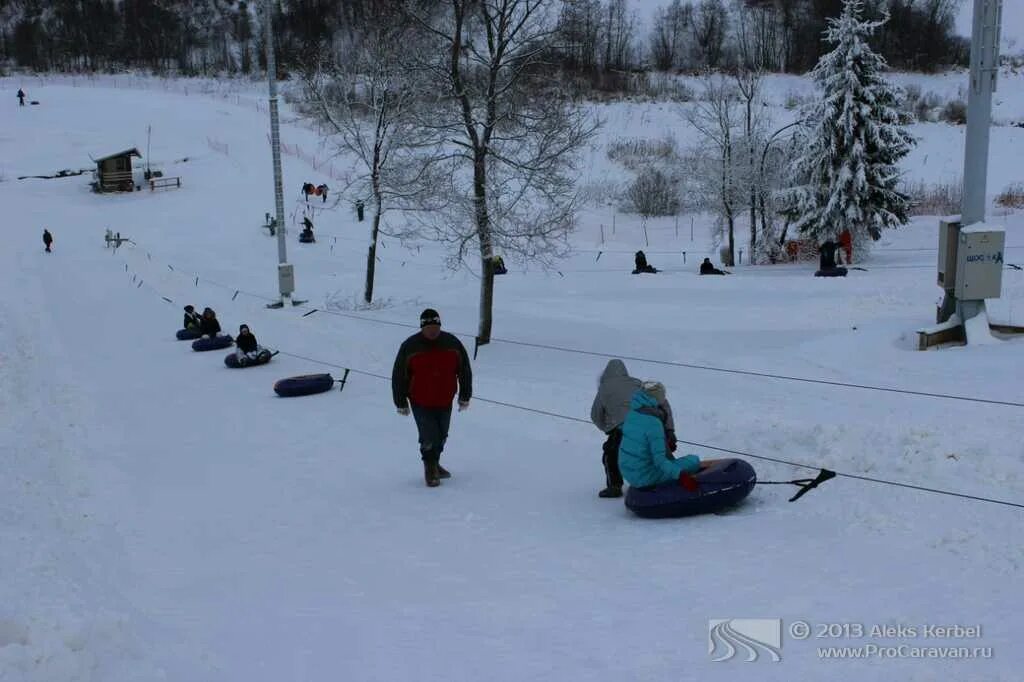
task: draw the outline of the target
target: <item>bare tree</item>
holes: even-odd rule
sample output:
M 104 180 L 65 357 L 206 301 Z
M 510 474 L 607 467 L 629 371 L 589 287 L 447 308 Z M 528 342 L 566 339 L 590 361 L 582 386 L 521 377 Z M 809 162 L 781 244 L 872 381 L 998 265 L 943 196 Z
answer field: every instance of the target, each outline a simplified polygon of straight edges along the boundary
M 597 68 L 602 18 L 602 10 L 600 0 L 564 0 L 558 23 L 560 49 L 569 67 L 579 70 L 591 72 Z
M 607 0 L 606 12 L 606 20 L 604 24 L 604 44 L 605 50 L 604 67 L 607 71 L 613 69 L 622 70 L 628 70 L 633 64 L 636 19 L 635 12 L 628 11 L 626 0 Z
M 422 78 L 413 71 L 407 57 L 415 49 L 416 35 L 394 18 L 373 26 L 360 43 L 353 45 L 344 53 L 321 61 L 319 67 L 305 82 L 313 115 L 326 127 L 339 153 L 354 155 L 363 171 L 352 181 L 357 197 L 371 197 L 373 214 L 367 255 L 364 302 L 372 303 L 377 246 L 383 214 L 389 209 L 406 210 L 437 209 L 438 194 L 433 191 L 439 179 L 442 140 L 437 131 L 420 125 L 416 111 L 431 98 Z
M 718 67 L 723 60 L 725 41 L 728 25 L 728 13 L 722 0 L 701 0 L 694 17 L 693 28 L 694 39 L 702 60 L 705 66 L 712 69 Z
M 719 218 L 728 246 L 727 267 L 735 264 L 735 220 L 746 198 L 741 177 L 742 170 L 737 163 L 742 161 L 740 144 L 743 136 L 743 114 L 741 100 L 736 86 L 723 75 L 709 75 L 704 80 L 702 98 L 683 109 L 683 118 L 702 135 L 701 141 L 692 151 L 688 176 L 704 207 L 715 212 Z
M 430 115 L 435 125 L 450 133 L 453 151 L 450 177 L 441 190 L 462 200 L 454 203 L 455 214 L 434 213 L 422 216 L 433 224 L 439 237 L 454 246 L 453 257 L 461 263 L 475 243 L 481 263 L 480 316 L 477 343 L 488 343 L 491 336 L 494 287 L 494 257 L 498 249 L 524 260 L 545 260 L 562 251 L 575 220 L 576 200 L 573 175 L 581 148 L 596 128 L 567 98 L 550 66 L 541 62 L 557 35 L 557 22 L 553 20 L 551 0 L 450 0 L 450 14 L 435 22 L 419 17 L 420 24 L 438 42 L 437 58 L 425 62 L 448 93 L 450 106 Z
M 763 146 L 764 126 L 764 108 L 760 100 L 762 73 L 758 70 L 741 69 L 734 72 L 734 79 L 743 111 L 742 161 L 738 164 L 743 168 L 737 172 L 739 183 L 744 186 L 749 214 L 749 246 L 750 262 L 754 261 L 758 243 L 757 199 L 764 181 L 758 161 L 758 149 Z
M 693 5 L 688 2 L 684 5 L 680 0 L 672 0 L 671 4 L 656 11 L 650 41 L 651 56 L 656 68 L 663 70 L 669 70 L 682 65 L 687 52 L 688 29 L 693 25 Z

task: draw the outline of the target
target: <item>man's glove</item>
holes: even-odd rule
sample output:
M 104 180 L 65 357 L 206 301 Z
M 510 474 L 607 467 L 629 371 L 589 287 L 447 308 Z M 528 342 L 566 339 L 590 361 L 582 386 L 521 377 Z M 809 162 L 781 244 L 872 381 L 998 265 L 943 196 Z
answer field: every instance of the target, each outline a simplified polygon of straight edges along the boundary
M 679 485 L 689 492 L 697 492 L 699 489 L 699 484 L 697 480 L 693 475 L 684 472 L 679 476 Z
M 466 401 L 459 401 L 458 404 L 458 412 L 462 412 L 468 409 L 469 405 L 470 404 L 468 400 Z
M 410 409 L 407 405 L 406 407 L 401 407 L 397 408 L 397 411 L 399 415 L 404 416 L 408 416 L 410 413 Z

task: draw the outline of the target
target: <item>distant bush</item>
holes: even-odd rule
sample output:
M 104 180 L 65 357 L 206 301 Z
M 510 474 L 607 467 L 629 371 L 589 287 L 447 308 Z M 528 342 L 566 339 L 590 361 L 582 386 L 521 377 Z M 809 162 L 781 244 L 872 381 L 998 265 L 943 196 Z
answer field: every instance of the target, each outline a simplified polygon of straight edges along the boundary
M 627 198 L 636 212 L 644 216 L 663 216 L 676 215 L 680 207 L 679 193 L 675 183 L 671 180 L 667 174 L 656 168 L 647 168 L 640 172 L 637 177 L 627 190 Z
M 608 145 L 607 154 L 608 158 L 619 163 L 628 168 L 635 169 L 653 162 L 671 162 L 678 158 L 678 144 L 674 136 L 668 135 L 659 139 L 637 138 L 619 138 L 613 141 Z
M 904 186 L 903 191 L 909 196 L 910 210 L 910 215 L 924 215 L 941 216 L 959 213 L 961 209 L 962 193 L 962 181 L 958 180 L 954 183 L 943 183 L 931 184 L 920 182 Z
M 997 205 L 1015 209 L 1024 208 L 1024 183 L 1018 182 L 1010 185 L 1003 190 L 995 199 Z
M 967 104 L 961 99 L 948 101 L 942 110 L 941 117 L 943 120 L 956 125 L 965 125 L 967 121 Z

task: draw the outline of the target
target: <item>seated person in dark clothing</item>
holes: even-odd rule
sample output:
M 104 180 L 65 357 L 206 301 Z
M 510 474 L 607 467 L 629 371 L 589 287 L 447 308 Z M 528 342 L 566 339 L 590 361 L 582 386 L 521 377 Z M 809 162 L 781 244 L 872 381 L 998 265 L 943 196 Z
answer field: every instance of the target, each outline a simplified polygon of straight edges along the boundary
M 820 269 L 814 274 L 817 276 L 845 276 L 847 272 L 846 268 L 838 267 L 836 263 L 836 253 L 841 245 L 830 238 L 823 243 L 819 248 L 820 258 Z
M 183 328 L 187 330 L 194 330 L 198 331 L 200 328 L 202 319 L 198 312 L 197 313 L 192 305 L 186 305 L 184 308 L 184 315 Z
M 236 347 L 236 357 L 241 365 L 257 361 L 260 357 L 260 355 L 267 352 L 258 343 L 256 338 L 251 332 L 247 324 L 240 325 L 238 334 L 235 339 Z
M 646 256 L 642 250 L 635 253 L 635 268 L 631 274 L 652 273 L 657 273 L 659 270 L 648 264 Z
M 313 232 L 313 224 L 307 215 L 303 220 L 303 229 L 300 235 L 300 241 L 307 242 L 315 242 L 315 238 Z
M 725 275 L 725 272 L 714 267 L 709 258 L 705 258 L 700 266 L 700 275 Z
M 207 307 L 203 312 L 200 324 L 200 331 L 202 335 L 210 338 L 214 338 L 221 332 L 221 328 L 215 312 L 211 308 Z
M 501 256 L 495 256 L 493 259 L 493 266 L 494 274 L 497 275 L 507 274 L 507 269 Z

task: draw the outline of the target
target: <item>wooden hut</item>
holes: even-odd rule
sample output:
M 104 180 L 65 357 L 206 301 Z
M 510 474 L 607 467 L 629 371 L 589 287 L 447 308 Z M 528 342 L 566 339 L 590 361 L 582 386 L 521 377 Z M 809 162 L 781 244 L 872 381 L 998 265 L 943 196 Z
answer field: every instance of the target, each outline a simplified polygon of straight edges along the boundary
M 132 157 L 141 158 L 140 152 L 136 148 L 132 148 L 94 160 L 97 165 L 95 189 L 100 192 L 123 191 L 134 191 L 135 187 L 132 169 Z

